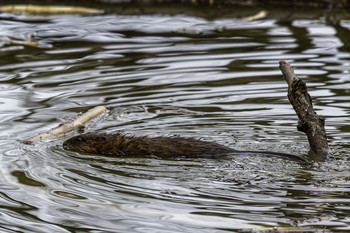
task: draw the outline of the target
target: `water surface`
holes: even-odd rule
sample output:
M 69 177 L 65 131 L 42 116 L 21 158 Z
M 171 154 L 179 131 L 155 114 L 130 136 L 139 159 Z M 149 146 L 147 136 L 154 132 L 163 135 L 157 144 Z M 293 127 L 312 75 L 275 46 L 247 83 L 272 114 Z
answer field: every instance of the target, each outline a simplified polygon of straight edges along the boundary
M 282 227 L 298 226 L 318 232 L 325 230 L 343 232 L 350 230 L 349 165 L 350 120 L 349 113 L 350 65 L 349 38 L 350 22 L 345 20 L 336 25 L 330 25 L 322 20 L 298 19 L 286 23 L 273 19 L 243 21 L 236 18 L 208 18 L 182 14 L 121 15 L 111 14 L 84 16 L 74 15 L 43 17 L 1 13 L 0 36 L 36 41 L 40 48 L 20 45 L 2 44 L 0 67 L 0 172 L 1 232 L 234 232 L 238 230 L 277 226 Z M 19 141 L 49 129 L 97 105 L 104 105 L 111 111 L 108 117 L 84 129 L 91 132 L 123 132 L 128 135 L 147 136 L 182 136 L 217 142 L 237 149 L 264 150 L 291 153 L 307 157 L 308 148 L 306 136 L 296 130 L 297 118 L 286 96 L 287 86 L 278 68 L 279 59 L 291 62 L 297 75 L 306 81 L 317 113 L 326 116 L 326 128 L 335 160 L 307 168 L 293 162 L 274 158 L 248 157 L 234 157 L 224 161 L 196 159 L 162 160 L 154 158 L 115 158 L 93 155 L 86 155 L 62 150 L 62 142 L 72 134 L 35 145 L 24 145 Z

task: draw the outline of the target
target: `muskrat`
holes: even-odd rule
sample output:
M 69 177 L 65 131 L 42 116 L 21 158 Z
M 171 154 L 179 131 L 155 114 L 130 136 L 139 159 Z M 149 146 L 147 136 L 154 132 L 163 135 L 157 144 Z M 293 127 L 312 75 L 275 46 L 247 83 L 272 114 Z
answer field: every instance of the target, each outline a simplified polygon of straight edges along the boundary
M 100 154 L 110 156 L 150 157 L 153 156 L 161 158 L 222 158 L 228 155 L 257 155 L 273 157 L 278 157 L 298 162 L 307 165 L 311 164 L 304 159 L 295 155 L 275 152 L 255 151 L 241 151 L 216 143 L 203 141 L 191 138 L 173 137 L 145 137 L 127 136 L 119 133 L 115 134 L 98 134 L 88 133 L 75 136 L 67 140 L 63 144 L 63 148 L 68 150 L 85 153 Z

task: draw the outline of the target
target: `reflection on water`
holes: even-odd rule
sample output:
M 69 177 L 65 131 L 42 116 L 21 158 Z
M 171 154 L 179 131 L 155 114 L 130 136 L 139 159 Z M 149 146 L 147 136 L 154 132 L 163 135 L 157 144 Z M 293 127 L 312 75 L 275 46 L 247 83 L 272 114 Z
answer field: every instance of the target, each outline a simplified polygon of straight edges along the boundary
M 242 21 L 232 18 L 209 19 L 184 15 L 121 15 L 32 17 L 1 14 L 1 36 L 26 40 L 28 36 L 43 46 L 39 48 L 24 46 L 1 52 L 2 58 L 0 62 L 1 160 L 0 200 L 1 204 L 0 228 L 2 232 L 20 231 L 29 232 L 221 232 L 239 229 L 280 226 L 297 226 L 319 230 L 327 229 L 343 232 L 350 229 L 349 168 L 348 150 L 350 141 L 349 94 L 350 85 L 349 20 L 331 27 L 320 20 L 295 20 L 289 23 L 273 20 Z M 114 158 L 92 155 L 84 155 L 63 150 L 61 146 L 63 138 L 33 146 L 23 145 L 18 141 L 56 126 L 62 118 L 69 117 L 98 105 L 103 105 L 111 110 L 110 117 L 103 122 L 90 126 L 90 131 L 124 132 L 128 134 L 155 136 L 159 135 L 193 137 L 216 142 L 240 149 L 268 150 L 307 155 L 307 141 L 304 135 L 295 130 L 297 119 L 286 97 L 286 85 L 278 68 L 278 60 L 291 61 L 298 76 L 306 80 L 317 112 L 326 117 L 328 135 L 336 160 L 315 166 L 309 169 L 289 161 L 256 157 L 240 157 L 227 160 L 163 160 L 147 158 Z

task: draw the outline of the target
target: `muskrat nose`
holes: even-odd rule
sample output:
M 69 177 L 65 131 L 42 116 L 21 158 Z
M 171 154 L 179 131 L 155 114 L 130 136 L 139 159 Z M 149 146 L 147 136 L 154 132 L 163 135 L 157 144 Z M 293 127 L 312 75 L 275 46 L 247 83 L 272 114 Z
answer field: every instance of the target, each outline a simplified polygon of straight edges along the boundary
M 83 141 L 82 140 L 81 138 L 77 140 L 77 137 L 73 137 L 69 139 L 67 139 L 67 140 L 63 142 L 63 147 L 64 149 L 68 149 L 68 150 L 72 148 L 72 145 L 76 144 L 74 143 L 78 141 L 79 142 Z
M 65 149 L 69 149 L 69 145 L 70 143 L 68 141 L 69 139 L 63 142 L 63 148 Z

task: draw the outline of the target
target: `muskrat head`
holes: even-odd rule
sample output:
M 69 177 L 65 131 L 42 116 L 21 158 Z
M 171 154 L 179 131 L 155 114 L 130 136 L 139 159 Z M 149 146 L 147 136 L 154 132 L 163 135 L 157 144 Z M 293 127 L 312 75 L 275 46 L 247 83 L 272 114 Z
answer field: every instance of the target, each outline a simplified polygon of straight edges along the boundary
M 76 136 L 75 136 L 65 141 L 64 140 L 63 147 L 64 149 L 78 152 L 93 153 L 97 154 L 100 153 L 100 147 L 106 142 L 106 138 L 105 138 L 102 133 L 101 135 L 97 134 L 84 134 Z

